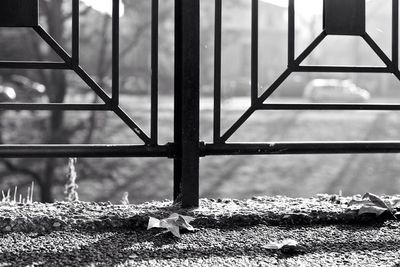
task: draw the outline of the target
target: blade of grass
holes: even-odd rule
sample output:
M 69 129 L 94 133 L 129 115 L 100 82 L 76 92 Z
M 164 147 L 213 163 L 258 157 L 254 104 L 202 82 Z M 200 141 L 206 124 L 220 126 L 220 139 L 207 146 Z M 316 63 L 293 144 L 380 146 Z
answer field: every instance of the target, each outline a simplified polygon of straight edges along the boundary
M 13 200 L 15 204 L 16 202 L 17 188 L 17 186 L 15 186 L 14 191 L 14 195 Z
M 30 197 L 31 203 L 33 203 L 33 199 L 34 185 L 34 181 L 32 181 L 31 190 L 31 196 Z

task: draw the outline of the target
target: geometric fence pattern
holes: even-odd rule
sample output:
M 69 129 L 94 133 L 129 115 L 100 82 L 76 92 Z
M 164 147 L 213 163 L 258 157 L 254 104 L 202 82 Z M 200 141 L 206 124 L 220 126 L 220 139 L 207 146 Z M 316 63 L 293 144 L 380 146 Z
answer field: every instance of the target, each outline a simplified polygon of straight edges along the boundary
M 0 110 L 105 110 L 113 112 L 143 141 L 143 145 L 0 145 L 0 157 L 168 157 L 174 160 L 174 199 L 184 207 L 198 206 L 199 190 L 199 158 L 203 156 L 220 155 L 275 154 L 342 153 L 400 153 L 400 141 L 382 142 L 302 142 L 280 143 L 227 143 L 228 139 L 258 110 L 400 110 L 400 104 L 342 104 L 336 103 L 320 104 L 316 103 L 298 104 L 270 104 L 264 103 L 293 72 L 342 72 L 391 73 L 400 80 L 400 72 L 398 66 L 398 39 L 399 7 L 398 0 L 392 0 L 392 54 L 389 58 L 368 34 L 365 29 L 365 0 L 324 0 L 323 25 L 322 31 L 301 54 L 295 58 L 295 11 L 294 0 L 288 0 L 288 58 L 287 69 L 259 96 L 258 89 L 258 0 L 252 0 L 251 67 L 251 105 L 226 132 L 221 133 L 221 50 L 222 28 L 222 0 L 215 0 L 215 37 L 214 114 L 213 143 L 206 143 L 199 141 L 199 86 L 200 0 L 175 0 L 175 58 L 174 119 L 174 141 L 164 145 L 158 145 L 158 0 L 152 0 L 151 25 L 151 113 L 150 134 L 146 134 L 119 106 L 119 0 L 113 0 L 112 23 L 112 93 L 111 97 L 91 78 L 79 64 L 79 0 L 72 0 L 72 52 L 70 56 L 45 30 L 38 22 L 38 0 L 1 0 L 0 27 L 31 27 L 61 58 L 63 62 L 28 62 L 0 61 L 0 68 L 31 69 L 58 69 L 73 70 L 104 102 L 99 104 L 33 103 L 0 103 Z M 301 64 L 327 35 L 351 35 L 360 36 L 384 63 L 384 67 L 334 66 L 306 66 Z

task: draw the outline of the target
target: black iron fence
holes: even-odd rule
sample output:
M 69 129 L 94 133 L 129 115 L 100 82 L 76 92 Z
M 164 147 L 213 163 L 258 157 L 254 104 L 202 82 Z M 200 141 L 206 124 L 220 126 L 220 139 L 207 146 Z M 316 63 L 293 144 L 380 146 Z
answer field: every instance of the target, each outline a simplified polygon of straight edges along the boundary
M 0 27 L 32 27 L 41 38 L 62 58 L 63 62 L 26 62 L 0 61 L 0 68 L 45 69 L 58 69 L 73 70 L 92 89 L 96 92 L 104 103 L 98 104 L 76 104 L 54 103 L 45 104 L 31 103 L 0 103 L 0 110 L 90 110 L 113 111 L 144 143 L 139 145 L 0 145 L 0 157 L 168 157 L 174 160 L 174 199 L 186 207 L 198 206 L 199 193 L 199 157 L 216 155 L 285 154 L 377 153 L 400 153 L 400 141 L 382 142 L 350 142 L 228 143 L 229 139 L 257 110 L 400 110 L 400 104 L 341 104 L 337 103 L 321 104 L 266 104 L 265 100 L 294 72 L 348 72 L 371 73 L 390 73 L 400 79 L 398 64 L 398 0 L 392 0 L 392 54 L 389 58 L 367 33 L 365 28 L 365 0 L 323 0 L 324 7 L 323 28 L 318 36 L 299 56 L 295 57 L 295 11 L 294 0 L 288 0 L 288 56 L 287 69 L 259 96 L 258 89 L 258 50 L 259 0 L 252 0 L 251 47 L 251 105 L 226 132 L 221 132 L 221 72 L 222 0 L 215 0 L 215 45 L 214 112 L 213 143 L 201 142 L 199 136 L 199 69 L 200 57 L 199 53 L 200 33 L 200 0 L 175 0 L 175 80 L 174 103 L 174 140 L 167 144 L 160 145 L 158 139 L 158 0 L 152 0 L 151 55 L 151 114 L 150 133 L 145 133 L 133 119 L 129 117 L 119 105 L 119 0 L 113 0 L 112 33 L 112 94 L 110 98 L 80 65 L 79 52 L 79 0 L 72 0 L 72 54 L 68 53 L 50 36 L 38 22 L 38 0 L 32 0 L 28 6 L 24 0 L 2 0 L 0 14 Z M 360 35 L 384 63 L 385 67 L 331 66 L 313 66 L 301 64 L 327 35 Z

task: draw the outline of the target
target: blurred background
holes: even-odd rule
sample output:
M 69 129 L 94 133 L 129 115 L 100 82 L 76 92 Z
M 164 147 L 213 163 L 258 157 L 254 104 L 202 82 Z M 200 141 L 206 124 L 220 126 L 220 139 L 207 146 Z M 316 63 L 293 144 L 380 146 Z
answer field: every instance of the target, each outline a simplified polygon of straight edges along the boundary
M 312 196 L 318 193 L 342 193 L 348 195 L 369 191 L 391 194 L 397 193 L 400 155 L 336 155 L 246 156 L 210 157 L 201 159 L 200 172 L 201 197 L 220 198 L 224 197 L 243 198 L 260 195 Z M 398 140 L 400 117 L 397 112 L 384 111 L 257 111 L 229 141 L 251 142 L 304 141 Z M 110 112 L 15 111 L 1 111 L 0 142 L 6 144 L 72 143 L 141 144 L 139 140 L 123 122 Z M 172 161 L 168 159 L 105 158 L 101 159 L 78 159 L 77 168 L 80 200 L 119 202 L 124 192 L 128 192 L 130 201 L 135 203 L 172 197 Z M 149 131 L 150 115 L 150 29 L 151 0 L 127 0 L 122 2 L 121 16 L 120 53 L 121 66 L 120 78 L 122 107 L 144 130 Z M 392 74 L 314 73 L 291 74 L 267 101 L 291 103 L 324 102 L 354 103 L 358 102 L 398 103 L 400 99 L 400 83 Z M 222 129 L 227 130 L 250 105 L 250 68 L 251 0 L 228 0 L 223 2 L 222 43 Z M 96 103 L 101 101 L 73 71 L 51 70 L 21 70 L 1 69 L 0 74 L 0 101 L 30 103 Z M 111 0 L 81 0 L 81 65 L 99 85 L 111 94 Z M 64 186 L 67 180 L 68 159 L 0 159 L 0 189 L 5 190 L 17 186 L 23 192 L 34 180 L 36 185 L 34 200 L 48 202 L 64 199 Z M 287 67 L 287 0 L 259 0 L 259 93 L 264 92 Z M 173 116 L 174 0 L 164 0 L 160 2 L 159 23 L 159 39 L 160 143 L 165 144 L 173 139 Z M 201 140 L 212 141 L 212 129 L 214 58 L 214 0 L 201 0 Z M 328 36 L 304 62 L 311 65 L 332 65 L 385 66 L 361 38 Z M 0 60 L 61 60 L 31 28 L 0 28 Z M 71 52 L 71 0 L 40 0 L 40 23 L 67 52 Z M 322 30 L 322 0 L 296 0 L 296 54 L 300 54 Z M 367 5 L 367 31 L 387 55 L 391 55 L 391 0 L 368 0 Z

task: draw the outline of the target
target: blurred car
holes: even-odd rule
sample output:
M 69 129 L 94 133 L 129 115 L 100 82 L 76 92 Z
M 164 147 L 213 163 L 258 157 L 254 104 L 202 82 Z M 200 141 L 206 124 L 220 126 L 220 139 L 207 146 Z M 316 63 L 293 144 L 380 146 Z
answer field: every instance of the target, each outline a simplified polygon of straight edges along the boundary
M 12 102 L 16 100 L 16 94 L 15 89 L 9 86 L 0 85 L 0 102 Z
M 305 87 L 303 97 L 311 102 L 367 102 L 370 98 L 370 93 L 366 90 L 359 87 L 349 80 L 327 79 L 314 79 L 309 82 Z
M 36 102 L 42 98 L 45 94 L 46 90 L 46 88 L 43 84 L 33 81 L 30 79 L 24 76 L 20 75 L 12 75 L 8 81 L 3 85 L 5 85 L 14 89 L 16 94 L 16 100 L 20 102 Z

